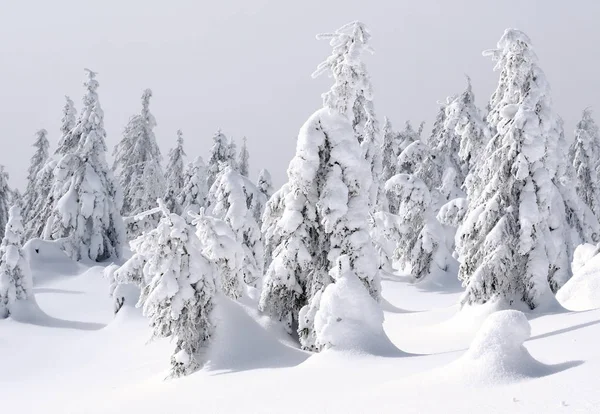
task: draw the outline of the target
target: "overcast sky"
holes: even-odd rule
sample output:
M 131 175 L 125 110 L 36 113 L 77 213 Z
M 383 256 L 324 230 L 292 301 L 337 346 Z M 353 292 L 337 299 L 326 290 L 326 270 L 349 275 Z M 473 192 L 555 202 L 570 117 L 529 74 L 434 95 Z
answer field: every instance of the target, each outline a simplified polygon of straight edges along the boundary
M 285 181 L 285 171 L 294 151 L 297 132 L 309 115 L 321 106 L 320 94 L 329 88 L 330 79 L 311 79 L 310 73 L 331 52 L 327 42 L 315 40 L 315 33 L 332 31 L 348 21 L 361 20 L 369 26 L 376 54 L 366 59 L 375 89 L 375 106 L 380 119 L 387 115 L 398 130 L 406 120 L 427 121 L 427 133 L 438 108 L 436 101 L 461 91 L 465 85 L 464 74 L 471 75 L 478 102 L 482 107 L 495 88 L 497 77 L 491 61 L 481 55 L 482 50 L 493 48 L 507 26 L 524 30 L 531 38 L 552 87 L 555 108 L 565 120 L 569 137 L 583 107 L 594 106 L 600 122 L 600 47 L 599 0 L 369 0 L 298 0 L 235 0 L 231 1 L 183 0 L 104 0 L 100 2 L 55 0 L 0 0 L 0 164 L 6 165 L 12 184 L 23 188 L 36 129 L 47 128 L 53 150 L 59 138 L 59 128 L 64 95 L 69 94 L 80 109 L 85 66 L 98 72 L 99 90 L 111 152 L 130 116 L 140 110 L 140 95 L 148 87 L 155 93 L 150 107 L 157 120 L 156 135 L 164 155 L 175 142 L 177 129 L 183 129 L 188 157 L 201 155 L 206 158 L 214 131 L 219 128 L 237 140 L 248 136 L 252 179 L 262 167 L 269 168 L 278 186 Z

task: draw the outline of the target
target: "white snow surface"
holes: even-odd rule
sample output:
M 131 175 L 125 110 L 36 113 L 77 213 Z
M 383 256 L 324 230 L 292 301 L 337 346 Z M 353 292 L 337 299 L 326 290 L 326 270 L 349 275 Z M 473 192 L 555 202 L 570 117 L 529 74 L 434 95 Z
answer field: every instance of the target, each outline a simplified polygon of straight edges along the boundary
M 597 251 L 597 247 L 590 244 L 584 244 L 579 246 L 575 251 L 572 268 L 574 273 L 572 278 L 557 292 L 557 298 L 561 305 L 570 310 L 577 311 L 584 311 L 600 308 L 600 254 L 595 254 Z
M 33 240 L 23 249 L 33 272 L 35 300 L 21 302 L 13 317 L 0 321 L 0 397 L 2 412 L 43 413 L 373 413 L 600 413 L 600 348 L 596 345 L 600 332 L 600 310 L 528 315 L 512 310 L 495 312 L 494 304 L 458 309 L 459 292 L 453 287 L 439 286 L 437 290 L 424 290 L 400 275 L 386 274 L 382 281 L 384 333 L 400 352 L 381 356 L 330 348 L 316 355 L 300 351 L 281 326 L 256 311 L 255 295 L 245 295 L 240 303 L 220 297 L 214 312 L 220 323 L 203 369 L 187 377 L 165 381 L 174 344 L 164 338 L 147 343 L 151 330 L 140 310 L 126 305 L 114 316 L 108 281 L 103 276 L 103 266 L 73 262 L 51 243 Z M 585 269 L 600 266 L 600 259 L 594 257 L 574 276 L 576 281 Z

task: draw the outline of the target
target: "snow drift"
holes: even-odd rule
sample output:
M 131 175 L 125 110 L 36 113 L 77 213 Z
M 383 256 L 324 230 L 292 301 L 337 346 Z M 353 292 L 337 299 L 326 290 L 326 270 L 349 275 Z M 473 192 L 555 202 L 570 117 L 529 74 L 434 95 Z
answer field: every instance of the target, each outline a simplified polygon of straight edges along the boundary
M 557 293 L 556 298 L 566 309 L 577 311 L 583 311 L 593 309 L 600 308 L 600 255 L 598 254 L 590 258 L 591 255 L 596 252 L 596 247 L 592 245 L 586 244 L 577 248 L 573 262 L 573 276 Z

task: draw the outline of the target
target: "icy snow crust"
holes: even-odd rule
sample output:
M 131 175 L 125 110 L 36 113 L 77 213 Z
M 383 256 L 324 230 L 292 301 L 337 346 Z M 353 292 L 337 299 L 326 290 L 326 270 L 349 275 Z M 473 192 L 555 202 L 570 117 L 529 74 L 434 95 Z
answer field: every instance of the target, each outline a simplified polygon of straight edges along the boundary
M 125 305 L 115 317 L 107 279 L 103 277 L 104 267 L 75 264 L 50 242 L 31 241 L 23 252 L 29 258 L 33 275 L 35 300 L 21 303 L 12 318 L 0 320 L 0 398 L 3 412 L 85 413 L 154 413 L 177 412 L 310 413 L 331 412 L 356 413 L 374 412 L 463 413 L 467 412 L 556 413 L 572 412 L 597 413 L 600 406 L 597 374 L 600 364 L 597 340 L 600 330 L 600 311 L 540 315 L 527 322 L 525 314 L 512 310 L 496 312 L 497 307 L 485 306 L 456 312 L 460 293 L 452 289 L 424 290 L 397 275 L 387 275 L 383 280 L 384 312 L 361 315 L 361 320 L 385 318 L 382 333 L 392 346 L 413 355 L 381 352 L 376 357 L 373 346 L 385 344 L 383 340 L 367 343 L 366 353 L 329 348 L 316 355 L 298 350 L 282 327 L 256 311 L 256 292 L 246 292 L 239 302 L 220 297 L 214 312 L 220 327 L 202 370 L 178 380 L 165 380 L 174 343 L 161 339 L 148 343 L 151 330 L 139 309 Z M 351 322 L 355 309 L 348 307 L 340 314 Z M 349 301 L 368 299 L 350 295 Z

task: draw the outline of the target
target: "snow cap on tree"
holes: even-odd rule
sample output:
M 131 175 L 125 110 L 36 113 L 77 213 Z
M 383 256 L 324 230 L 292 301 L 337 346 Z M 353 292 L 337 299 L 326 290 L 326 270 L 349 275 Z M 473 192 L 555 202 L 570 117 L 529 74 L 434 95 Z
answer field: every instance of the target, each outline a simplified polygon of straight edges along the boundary
M 273 188 L 271 175 L 267 169 L 261 169 L 258 178 L 257 182 L 257 186 L 260 192 L 265 195 L 266 199 L 269 199 L 273 193 Z
M 209 158 L 207 168 L 207 188 L 210 189 L 217 177 L 223 170 L 229 166 L 235 166 L 235 144 L 229 141 L 219 128 L 213 137 L 213 144 L 210 150 Z
M 197 213 L 206 205 L 208 192 L 207 185 L 207 168 L 201 156 L 197 156 L 192 163 L 189 163 L 184 174 L 183 187 L 176 200 L 177 204 L 180 206 L 183 212 L 183 216 L 188 222 L 192 222 L 188 212 Z

